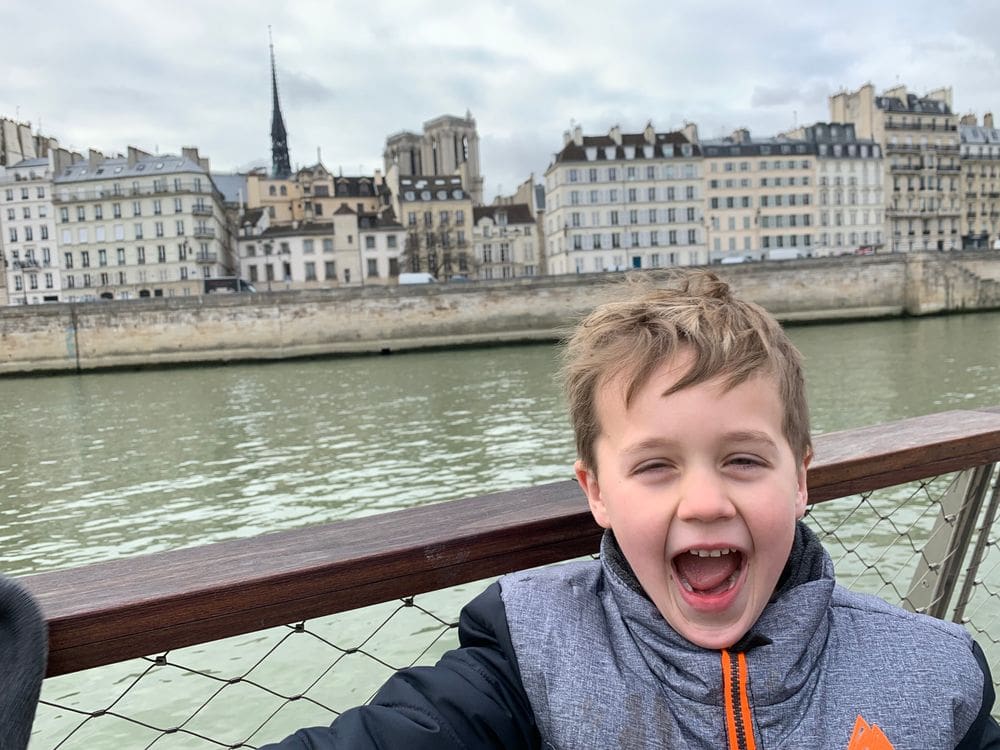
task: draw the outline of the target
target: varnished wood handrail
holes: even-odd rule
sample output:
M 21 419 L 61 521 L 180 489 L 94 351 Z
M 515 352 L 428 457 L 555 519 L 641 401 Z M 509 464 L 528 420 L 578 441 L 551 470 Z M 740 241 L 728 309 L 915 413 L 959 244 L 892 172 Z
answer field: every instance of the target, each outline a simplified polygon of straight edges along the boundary
M 593 552 L 601 536 L 574 481 L 561 482 L 226 542 L 28 576 L 20 579 L 38 599 L 50 626 L 49 676 L 56 675 L 363 606 Z M 1000 409 L 953 411 L 820 436 L 815 440 L 815 458 L 809 472 L 810 502 L 818 502 L 1000 460 Z

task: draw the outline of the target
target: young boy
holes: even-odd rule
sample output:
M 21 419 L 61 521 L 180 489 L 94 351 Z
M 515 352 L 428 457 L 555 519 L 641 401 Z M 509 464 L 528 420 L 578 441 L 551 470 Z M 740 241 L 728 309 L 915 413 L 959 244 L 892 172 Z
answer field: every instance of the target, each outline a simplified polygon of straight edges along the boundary
M 978 647 L 960 626 L 909 613 L 835 585 L 831 559 L 800 519 L 805 513 L 811 445 L 800 355 L 774 319 L 760 307 L 734 298 L 725 283 L 706 272 L 679 275 L 674 286 L 601 306 L 580 324 L 565 350 L 564 378 L 579 458 L 574 469 L 597 523 L 606 529 L 599 559 L 506 575 L 462 610 L 459 647 L 433 667 L 403 670 L 389 680 L 370 705 L 346 712 L 329 728 L 302 730 L 275 748 L 428 748 L 681 749 L 940 750 L 1000 748 L 1000 729 L 990 715 L 994 697 L 987 663 Z

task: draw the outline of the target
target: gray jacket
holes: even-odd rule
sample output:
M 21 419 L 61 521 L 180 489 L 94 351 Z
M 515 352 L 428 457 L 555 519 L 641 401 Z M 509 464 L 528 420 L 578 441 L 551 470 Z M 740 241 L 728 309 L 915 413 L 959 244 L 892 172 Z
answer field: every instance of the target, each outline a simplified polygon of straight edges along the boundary
M 756 748 L 805 748 L 846 750 L 862 724 L 878 726 L 896 750 L 955 750 L 976 720 L 984 699 L 984 673 L 970 637 L 960 626 L 897 609 L 874 597 L 851 593 L 835 584 L 831 560 L 812 533 L 800 523 L 790 573 L 751 631 L 727 654 L 692 645 L 671 629 L 643 592 L 610 534 L 602 542 L 602 562 L 584 562 L 516 573 L 501 579 L 501 591 L 518 666 L 545 747 L 566 750 L 609 748 L 710 750 L 753 747 L 747 735 L 752 733 Z M 741 710 L 739 653 L 744 654 L 744 688 L 749 711 Z

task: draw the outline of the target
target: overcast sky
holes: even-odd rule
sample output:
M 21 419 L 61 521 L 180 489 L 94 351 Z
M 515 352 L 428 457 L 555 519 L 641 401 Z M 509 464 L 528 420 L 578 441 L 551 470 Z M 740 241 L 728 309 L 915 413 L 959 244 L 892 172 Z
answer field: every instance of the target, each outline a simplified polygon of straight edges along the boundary
M 325 166 L 349 174 L 369 173 L 381 165 L 385 136 L 401 130 L 419 131 L 423 122 L 443 113 L 476 117 L 487 201 L 499 191 L 510 192 L 533 171 L 538 182 L 562 142 L 562 133 L 577 122 L 589 134 L 605 133 L 614 123 L 635 133 L 650 119 L 660 132 L 696 122 L 703 137 L 716 137 L 742 126 L 761 136 L 828 118 L 827 95 L 871 81 L 880 91 L 900 81 L 919 93 L 951 84 L 957 113 L 1000 111 L 1000 4 L 993 1 L 851 0 L 823 4 L 784 0 L 751 3 L 726 0 L 485 2 L 345 0 L 212 2 L 208 0 L 100 0 L 84 2 L 0 0 L 0 115 L 30 122 L 68 147 L 120 152 L 127 146 L 177 153 L 181 146 L 197 145 L 216 171 L 270 162 L 271 101 L 267 26 L 272 25 L 281 97 L 293 167 L 314 164 L 319 148 Z

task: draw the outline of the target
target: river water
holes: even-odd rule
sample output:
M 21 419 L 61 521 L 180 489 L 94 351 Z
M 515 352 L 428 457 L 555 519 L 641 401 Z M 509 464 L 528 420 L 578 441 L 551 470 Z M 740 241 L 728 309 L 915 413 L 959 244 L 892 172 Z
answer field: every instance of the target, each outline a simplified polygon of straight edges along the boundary
M 554 375 L 558 351 L 552 344 L 261 364 L 0 379 L 0 572 L 16 575 L 234 538 L 568 478 L 574 456 L 572 437 Z M 790 328 L 790 334 L 804 354 L 815 434 L 954 408 L 1000 405 L 1000 312 Z

